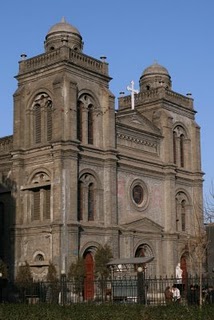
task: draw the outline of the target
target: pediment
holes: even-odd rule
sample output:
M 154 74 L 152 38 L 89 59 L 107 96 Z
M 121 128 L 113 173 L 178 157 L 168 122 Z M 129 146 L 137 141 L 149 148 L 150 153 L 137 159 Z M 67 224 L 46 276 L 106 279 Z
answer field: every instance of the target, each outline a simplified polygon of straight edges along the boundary
M 134 129 L 139 130 L 157 135 L 161 135 L 161 133 L 160 129 L 153 124 L 150 120 L 136 110 L 130 110 L 130 111 L 123 113 L 118 113 L 116 119 L 116 124 L 120 126 L 120 125 L 128 127 L 133 130 Z
M 147 218 L 144 218 L 136 220 L 123 224 L 122 227 L 128 230 L 133 231 L 133 230 L 146 232 L 159 233 L 163 231 L 163 227 L 157 223 Z

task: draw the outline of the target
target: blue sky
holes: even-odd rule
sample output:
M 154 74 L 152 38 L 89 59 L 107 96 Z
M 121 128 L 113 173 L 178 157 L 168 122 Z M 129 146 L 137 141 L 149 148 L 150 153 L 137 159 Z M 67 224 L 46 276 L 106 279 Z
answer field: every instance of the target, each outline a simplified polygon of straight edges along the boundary
M 1 2 L 0 19 L 1 40 L 0 61 L 0 137 L 12 134 L 13 126 L 13 94 L 17 87 L 17 83 L 14 77 L 18 71 L 18 62 L 22 53 L 26 53 L 28 58 L 44 52 L 44 39 L 51 26 L 60 21 L 63 16 L 80 31 L 84 42 L 84 53 L 99 59 L 101 55 L 106 57 L 109 64 L 109 71 L 112 78 L 110 88 L 117 100 L 120 91 L 125 91 L 128 84 L 133 79 L 137 88 L 139 79 L 144 69 L 155 61 L 166 67 L 171 75 L 173 90 L 185 95 L 190 91 L 194 100 L 194 105 L 197 112 L 196 119 L 201 128 L 202 168 L 205 173 L 204 196 L 208 196 L 214 176 L 214 168 L 213 164 L 214 158 L 213 138 L 214 128 L 214 82 L 213 78 L 214 68 L 214 0 L 206 0 L 113 0 L 104 1 L 98 0 L 18 0 L 9 0 Z

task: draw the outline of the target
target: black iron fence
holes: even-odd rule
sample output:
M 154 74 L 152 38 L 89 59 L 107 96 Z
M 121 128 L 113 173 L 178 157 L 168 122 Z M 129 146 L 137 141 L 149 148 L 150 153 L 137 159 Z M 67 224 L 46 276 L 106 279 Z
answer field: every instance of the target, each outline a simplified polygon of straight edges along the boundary
M 67 305 L 67 304 L 84 302 L 88 301 L 100 303 L 102 302 L 123 303 L 142 303 L 146 305 L 164 305 L 167 303 L 166 294 L 166 288 L 171 289 L 174 284 L 179 290 L 181 298 L 179 302 L 186 304 L 199 304 L 200 286 L 199 276 L 189 277 L 180 283 L 175 278 L 145 278 L 142 274 L 134 278 L 123 278 L 119 279 L 86 281 L 86 279 L 71 281 L 67 280 L 65 276 L 54 282 L 35 282 L 23 285 L 8 282 L 6 286 L 0 288 L 2 301 L 20 303 L 51 303 Z M 214 303 L 214 277 L 202 277 L 202 291 L 203 303 Z

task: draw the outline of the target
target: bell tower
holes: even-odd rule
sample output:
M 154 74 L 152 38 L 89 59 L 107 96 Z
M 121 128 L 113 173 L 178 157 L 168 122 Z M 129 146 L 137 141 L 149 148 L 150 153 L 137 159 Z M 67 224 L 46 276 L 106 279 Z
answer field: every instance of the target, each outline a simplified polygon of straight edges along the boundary
M 22 241 L 16 240 L 17 249 L 15 259 L 16 263 L 29 262 L 35 275 L 39 277 L 36 260 L 37 254 L 43 257 L 44 275 L 47 270 L 48 261 L 53 261 L 61 271 L 65 271 L 70 261 L 75 258 L 82 244 L 79 234 L 79 225 L 83 222 L 92 225 L 93 221 L 104 224 L 112 223 L 116 218 L 115 191 L 116 167 L 114 97 L 109 90 L 109 83 L 111 79 L 108 73 L 108 64 L 104 61 L 98 60 L 83 53 L 83 43 L 81 33 L 64 19 L 50 28 L 45 38 L 45 52 L 35 57 L 29 58 L 25 57 L 19 64 L 19 71 L 17 76 L 18 88 L 14 95 L 14 131 L 13 172 L 17 185 L 14 195 L 16 202 L 16 233 Z M 82 197 L 89 199 L 83 201 L 85 208 L 80 202 L 79 187 L 80 181 L 85 182 L 85 188 Z M 105 182 L 101 184 L 101 178 L 104 174 L 110 185 L 110 189 Z

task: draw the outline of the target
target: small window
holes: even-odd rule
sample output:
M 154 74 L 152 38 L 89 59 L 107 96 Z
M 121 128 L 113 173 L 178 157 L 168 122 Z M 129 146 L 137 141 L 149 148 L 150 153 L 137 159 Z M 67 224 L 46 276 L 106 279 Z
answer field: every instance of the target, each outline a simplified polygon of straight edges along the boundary
M 133 198 L 136 204 L 139 205 L 143 202 L 143 189 L 141 185 L 138 185 L 134 186 L 132 194 L 133 194 Z
M 44 261 L 44 256 L 41 254 L 37 254 L 35 258 L 36 263 L 37 262 L 42 261 Z
M 131 204 L 134 206 L 135 210 L 139 210 L 140 211 L 145 210 L 147 206 L 149 201 L 148 190 L 147 185 L 140 179 L 136 179 L 132 184 L 130 187 L 130 192 Z

